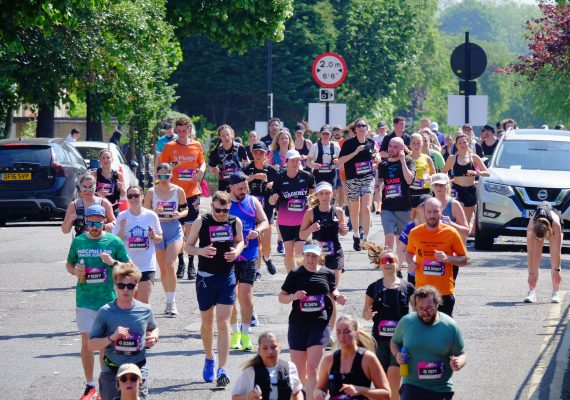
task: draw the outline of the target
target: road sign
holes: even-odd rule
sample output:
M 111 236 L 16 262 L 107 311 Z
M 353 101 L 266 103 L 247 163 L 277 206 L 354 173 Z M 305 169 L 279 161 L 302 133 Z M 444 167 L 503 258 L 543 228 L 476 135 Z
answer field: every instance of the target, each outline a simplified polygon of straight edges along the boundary
M 312 65 L 312 73 L 314 79 L 319 86 L 326 88 L 334 88 L 340 85 L 345 80 L 347 73 L 347 65 L 343 58 L 338 54 L 329 52 L 325 52 L 316 57 Z
M 448 125 L 453 126 L 461 126 L 467 122 L 477 126 L 482 126 L 488 123 L 487 111 L 488 109 L 488 96 L 482 95 L 471 96 L 457 95 L 448 95 Z M 469 107 L 468 111 L 469 115 L 468 121 L 465 114 L 465 105 L 466 97 L 469 97 Z
M 472 80 L 477 78 L 485 71 L 487 64 L 487 58 L 485 52 L 481 47 L 474 43 L 464 43 L 456 47 L 452 53 L 450 60 L 451 67 L 455 75 L 461 79 L 466 80 Z M 467 78 L 467 71 L 469 68 L 469 75 Z
M 329 102 L 333 102 L 335 98 L 335 91 L 334 89 L 324 88 L 320 88 L 319 91 L 319 99 L 320 101 Z
M 326 123 L 326 108 L 325 104 L 319 103 L 309 103 L 308 112 L 308 122 L 311 128 L 316 131 L 320 130 L 321 126 Z M 328 124 L 335 125 L 346 126 L 346 104 L 338 103 L 330 103 L 329 108 L 329 119 Z

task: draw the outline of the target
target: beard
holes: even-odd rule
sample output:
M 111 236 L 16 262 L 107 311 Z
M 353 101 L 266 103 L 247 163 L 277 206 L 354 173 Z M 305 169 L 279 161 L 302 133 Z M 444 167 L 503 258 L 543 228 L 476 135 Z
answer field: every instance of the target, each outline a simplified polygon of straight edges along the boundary
M 418 317 L 421 323 L 425 325 L 433 325 L 433 322 L 434 324 L 436 318 L 437 312 L 436 312 L 428 319 L 430 320 L 425 320 L 425 319 L 420 317 L 418 313 Z
M 242 201 L 245 199 L 246 193 L 242 193 L 244 194 L 237 195 L 235 196 L 237 200 Z
M 429 227 L 434 228 L 436 228 L 438 224 L 438 219 L 432 218 L 428 219 L 426 219 L 426 223 Z

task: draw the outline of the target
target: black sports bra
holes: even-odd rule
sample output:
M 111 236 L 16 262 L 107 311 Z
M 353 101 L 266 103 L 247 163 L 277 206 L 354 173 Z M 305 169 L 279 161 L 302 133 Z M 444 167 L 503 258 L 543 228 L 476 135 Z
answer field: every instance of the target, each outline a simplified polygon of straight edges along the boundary
M 455 161 L 453 167 L 453 176 L 457 177 L 460 176 L 467 176 L 467 171 L 470 170 L 475 170 L 475 169 L 473 161 L 471 154 L 469 154 L 469 161 L 467 164 L 463 165 L 459 164 L 458 161 L 458 154 L 456 154 L 455 157 Z

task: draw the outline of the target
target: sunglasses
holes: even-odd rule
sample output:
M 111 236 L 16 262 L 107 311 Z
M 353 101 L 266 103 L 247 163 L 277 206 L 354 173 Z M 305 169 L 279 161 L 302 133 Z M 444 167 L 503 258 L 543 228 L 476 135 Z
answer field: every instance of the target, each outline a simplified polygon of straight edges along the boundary
M 86 223 L 88 227 L 92 227 L 101 228 L 103 226 L 104 222 L 98 222 L 90 221 L 86 221 Z
M 133 193 L 135 194 L 127 194 L 127 199 L 140 198 L 142 195 L 138 193 Z
M 83 191 L 93 191 L 95 190 L 95 186 L 82 186 L 79 188 Z
M 157 177 L 159 179 L 165 179 L 163 180 L 169 179 L 171 178 L 171 174 L 158 174 Z
M 380 264 L 389 264 L 396 263 L 396 259 L 393 257 L 389 256 L 385 256 L 380 259 Z
M 126 283 L 118 283 L 116 284 L 118 289 L 122 290 L 126 288 L 129 290 L 134 290 L 136 286 L 136 284 L 132 283 L 124 284 Z
M 229 213 L 229 209 L 225 208 L 221 209 L 214 207 L 213 208 L 214 212 L 218 213 L 222 213 L 225 214 Z
M 131 374 L 124 374 L 126 375 L 122 375 L 119 379 L 121 383 L 122 382 L 124 383 L 128 381 L 133 382 L 133 383 L 138 381 L 139 377 L 137 375 Z
M 356 124 L 355 127 L 358 128 L 366 128 L 369 127 L 365 124 Z

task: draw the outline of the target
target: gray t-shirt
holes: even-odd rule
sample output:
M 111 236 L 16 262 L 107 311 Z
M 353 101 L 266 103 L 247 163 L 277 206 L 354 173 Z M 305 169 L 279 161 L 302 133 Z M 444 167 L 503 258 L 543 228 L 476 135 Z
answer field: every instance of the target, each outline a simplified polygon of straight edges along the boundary
M 129 328 L 129 336 L 111 343 L 106 347 L 104 353 L 110 361 L 117 365 L 121 365 L 125 363 L 138 363 L 146 358 L 145 339 L 147 330 L 152 330 L 157 327 L 151 307 L 147 304 L 134 300 L 134 306 L 130 309 L 122 309 L 117 306 L 116 301 L 110 302 L 101 307 L 98 312 L 89 335 L 89 339 L 107 337 L 113 334 L 119 326 L 125 327 Z

